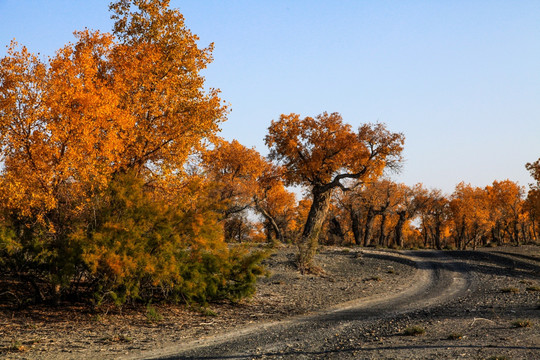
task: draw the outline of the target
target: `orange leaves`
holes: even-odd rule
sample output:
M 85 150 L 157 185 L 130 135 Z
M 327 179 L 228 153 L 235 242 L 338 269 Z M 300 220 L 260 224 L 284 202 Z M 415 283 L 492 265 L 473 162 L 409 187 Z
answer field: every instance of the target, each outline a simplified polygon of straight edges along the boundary
M 36 208 L 46 212 L 67 197 L 73 200 L 90 195 L 104 188 L 112 174 L 133 169 L 156 180 L 182 172 L 186 160 L 193 151 L 202 148 L 204 141 L 213 138 L 218 130 L 218 123 L 224 120 L 226 111 L 216 90 L 203 90 L 204 78 L 198 74 L 211 60 L 211 48 L 199 49 L 196 43 L 197 37 L 186 28 L 181 14 L 176 10 L 168 9 L 166 1 L 125 1 L 110 5 L 116 16 L 115 35 L 85 30 L 76 32 L 77 41 L 62 48 L 46 63 L 42 63 L 24 47 L 18 50 L 14 42 L 0 64 L 0 141 L 5 168 L 0 186 L 5 197 L 4 201 L 28 215 Z
M 203 166 L 211 179 L 216 183 L 220 198 L 225 201 L 229 202 L 229 209 L 244 209 L 251 204 L 254 195 L 259 192 L 259 182 L 265 172 L 271 165 L 254 149 L 250 149 L 245 147 L 235 140 L 228 142 L 221 140 L 216 145 L 214 149 L 207 151 L 203 153 Z
M 382 124 L 361 126 L 358 133 L 353 132 L 350 125 L 343 123 L 341 116 L 337 113 L 324 113 L 314 118 L 308 117 L 301 120 L 298 114 L 282 115 L 279 121 L 272 121 L 268 134 L 265 139 L 266 143 L 271 149 L 270 158 L 281 162 L 287 170 L 285 177 L 290 184 L 300 184 L 312 186 L 327 186 L 331 188 L 343 185 L 340 181 L 346 179 L 361 179 L 375 178 L 381 175 L 384 168 L 397 165 L 401 159 L 400 154 L 403 148 L 403 134 L 389 133 Z
M 282 115 L 278 121 L 272 121 L 265 141 L 270 150 L 269 158 L 282 164 L 285 169 L 284 177 L 288 185 L 300 185 L 309 187 L 314 198 L 304 228 L 300 245 L 299 266 L 305 270 L 309 269 L 317 248 L 318 236 L 329 207 L 331 192 L 336 188 L 346 189 L 350 182 L 360 183 L 378 178 L 386 167 L 396 167 L 401 160 L 404 138 L 402 134 L 389 133 L 383 125 L 363 125 L 357 133 L 353 132 L 350 125 L 344 123 L 338 113 L 327 114 L 326 112 L 314 118 L 308 117 L 301 119 L 298 114 Z

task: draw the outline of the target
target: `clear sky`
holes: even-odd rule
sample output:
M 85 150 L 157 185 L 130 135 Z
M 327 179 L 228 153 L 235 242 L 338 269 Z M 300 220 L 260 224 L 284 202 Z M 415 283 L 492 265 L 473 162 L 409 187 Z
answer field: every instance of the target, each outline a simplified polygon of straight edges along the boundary
M 540 158 L 540 1 L 454 0 L 443 1 L 279 0 L 266 1 L 252 0 L 172 0 L 171 4 L 184 14 L 188 28 L 200 36 L 200 46 L 215 42 L 214 61 L 204 73 L 208 86 L 222 89 L 222 99 L 230 103 L 232 110 L 221 134 L 228 139 L 236 138 L 243 144 L 267 154 L 264 137 L 271 120 L 283 113 L 298 113 L 304 116 L 314 116 L 324 111 L 341 113 L 345 121 L 356 127 L 364 122 L 385 122 L 391 131 L 404 132 L 406 139 L 404 155 L 406 159 L 402 173 L 394 179 L 410 185 L 420 182 L 450 193 L 458 182 L 463 181 L 478 186 L 488 185 L 494 180 L 511 179 L 525 186 L 531 179 L 523 164 Z M 107 0 L 0 0 L 0 56 L 5 56 L 5 46 L 14 38 L 32 51 L 47 56 L 74 38 L 72 32 L 86 27 L 109 32 L 112 26 Z

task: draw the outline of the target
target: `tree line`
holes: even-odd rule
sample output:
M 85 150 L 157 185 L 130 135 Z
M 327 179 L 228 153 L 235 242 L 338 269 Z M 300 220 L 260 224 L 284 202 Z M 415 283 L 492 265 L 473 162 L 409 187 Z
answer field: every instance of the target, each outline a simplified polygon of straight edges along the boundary
M 457 184 L 452 194 L 445 194 L 439 189 L 429 189 L 420 184 L 409 186 L 391 181 L 383 172 L 375 173 L 329 188 L 315 243 L 330 245 L 350 245 L 403 248 L 474 249 L 481 246 L 514 245 L 537 242 L 540 223 L 538 216 L 539 206 L 539 160 L 527 166 L 536 182 L 526 194 L 525 187 L 509 180 L 497 181 L 483 188 L 464 183 Z M 313 185 L 305 187 L 303 196 L 297 203 L 293 192 L 287 189 L 287 171 L 293 171 L 295 175 L 302 174 L 308 181 L 321 179 L 326 170 L 321 164 L 328 164 L 338 151 L 329 146 L 324 149 L 331 156 L 324 155 L 302 154 L 296 143 L 289 151 L 307 165 L 307 161 L 318 161 L 308 169 L 284 164 L 281 168 L 269 159 L 265 159 L 254 150 L 244 147 L 236 141 L 224 142 L 213 150 L 207 160 L 214 163 L 207 170 L 214 180 L 223 182 L 221 189 L 230 189 L 221 196 L 229 196 L 230 205 L 224 218 L 227 237 L 229 242 L 257 241 L 298 243 L 307 247 L 309 240 L 301 238 L 309 228 L 308 219 L 320 206 L 312 193 L 318 191 Z M 332 180 L 346 172 L 340 161 L 330 172 Z M 325 135 L 318 134 L 317 139 L 327 135 L 329 144 L 335 135 L 324 126 L 320 126 Z M 316 120 L 321 120 L 328 116 L 340 119 L 338 114 L 322 114 Z M 385 169 L 397 167 L 398 163 L 385 164 Z M 273 170 L 264 173 L 265 166 Z M 250 168 L 251 159 L 257 159 Z M 259 218 L 253 217 L 253 213 L 260 214 Z
M 251 248 L 252 243 L 297 243 L 300 272 L 319 272 L 313 260 L 319 244 L 409 247 L 413 246 L 466 248 L 484 245 L 536 241 L 540 224 L 539 161 L 526 165 L 536 181 L 525 200 L 523 188 L 510 181 L 495 182 L 483 189 L 460 183 L 450 197 L 419 185 L 410 187 L 390 181 L 385 176 L 400 169 L 405 135 L 389 131 L 384 124 L 364 124 L 354 129 L 337 113 L 324 113 L 310 118 L 291 113 L 271 122 L 265 141 L 270 151 L 268 158 L 236 141 L 225 141 L 219 137 L 219 124 L 226 120 L 228 110 L 217 89 L 205 89 L 201 72 L 212 60 L 212 45 L 200 49 L 197 36 L 185 27 L 183 16 L 165 0 L 118 0 L 109 5 L 115 23 L 112 33 L 86 30 L 75 33 L 76 38 L 45 61 L 13 41 L 0 62 L 0 265 L 0 298 L 21 305 L 32 302 L 84 301 L 93 305 L 159 301 L 200 303 L 222 299 L 237 300 L 254 293 L 256 278 L 265 272 L 261 264 L 266 252 Z M 290 186 L 302 188 L 305 196 L 298 200 Z

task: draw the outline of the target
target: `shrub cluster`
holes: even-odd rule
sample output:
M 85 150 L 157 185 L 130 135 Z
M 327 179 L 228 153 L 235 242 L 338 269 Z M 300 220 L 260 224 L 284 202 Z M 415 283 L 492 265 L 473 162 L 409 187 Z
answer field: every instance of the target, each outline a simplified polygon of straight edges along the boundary
M 241 247 L 229 247 L 223 240 L 223 229 L 216 209 L 218 205 L 204 195 L 207 185 L 194 179 L 173 197 L 160 196 L 160 192 L 145 185 L 142 178 L 132 173 L 116 175 L 102 194 L 91 198 L 81 211 L 66 217 L 64 225 L 58 229 L 52 229 L 52 222 L 40 221 L 31 217 L 18 217 L 15 213 L 5 214 L 0 232 L 0 271 L 14 281 L 16 291 L 30 287 L 35 301 L 57 301 L 76 298 L 90 299 L 96 305 L 112 301 L 118 305 L 139 300 L 147 302 L 157 300 L 194 302 L 202 304 L 212 300 L 223 299 L 238 300 L 253 293 L 257 275 L 263 274 L 260 264 L 264 254 Z M 50 217 L 60 216 L 61 210 L 57 209 Z

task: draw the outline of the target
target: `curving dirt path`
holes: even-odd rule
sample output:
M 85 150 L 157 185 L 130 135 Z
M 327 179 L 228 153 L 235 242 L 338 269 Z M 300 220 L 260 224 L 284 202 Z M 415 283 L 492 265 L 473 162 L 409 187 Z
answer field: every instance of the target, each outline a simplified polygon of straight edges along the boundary
M 399 251 L 356 248 L 322 247 L 316 261 L 326 272 L 327 276 L 301 276 L 294 265 L 295 251 L 293 247 L 281 247 L 265 261 L 270 276 L 259 278 L 256 296 L 237 304 L 225 302 L 213 304 L 208 314 L 193 311 L 182 305 L 156 305 L 157 311 L 164 317 L 159 321 L 149 321 L 143 309 L 126 309 L 122 312 L 98 314 L 88 312 L 75 306 L 55 309 L 38 306 L 20 310 L 0 306 L 0 358 L 14 359 L 207 359 L 540 359 L 540 245 L 524 245 L 479 249 L 475 251 Z M 425 330 L 422 336 L 405 336 L 405 330 L 413 327 Z
M 397 254 L 376 252 L 373 256 L 383 257 L 387 260 L 402 261 L 404 257 L 415 262 L 418 268 L 411 286 L 405 290 L 389 297 L 378 296 L 349 301 L 333 308 L 310 315 L 297 317 L 284 321 L 256 325 L 209 339 L 187 343 L 158 354 L 147 354 L 146 358 L 173 359 L 246 359 L 259 358 L 272 359 L 333 358 L 338 359 L 357 358 L 361 347 L 353 348 L 343 351 L 337 343 L 335 348 L 329 347 L 329 339 L 348 338 L 350 344 L 360 344 L 359 339 L 355 339 L 355 334 L 360 333 L 364 334 L 376 321 L 389 321 L 404 316 L 420 309 L 428 309 L 466 295 L 475 285 L 475 276 L 465 262 L 458 260 L 447 252 L 423 251 L 407 252 L 407 256 Z

